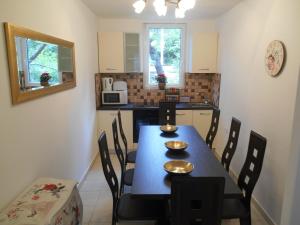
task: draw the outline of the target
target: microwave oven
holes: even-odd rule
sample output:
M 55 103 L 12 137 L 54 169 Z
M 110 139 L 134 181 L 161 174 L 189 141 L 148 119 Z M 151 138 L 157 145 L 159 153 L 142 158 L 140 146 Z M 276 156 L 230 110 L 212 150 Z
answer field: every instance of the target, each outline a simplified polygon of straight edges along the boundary
M 117 105 L 128 104 L 128 94 L 127 90 L 123 90 L 119 91 L 102 91 L 102 104 L 105 105 Z

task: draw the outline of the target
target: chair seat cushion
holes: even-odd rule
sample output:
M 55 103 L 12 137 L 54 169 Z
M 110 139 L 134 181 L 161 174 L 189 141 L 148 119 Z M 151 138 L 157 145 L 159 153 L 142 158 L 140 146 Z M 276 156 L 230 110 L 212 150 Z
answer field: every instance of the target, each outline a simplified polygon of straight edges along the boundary
M 225 219 L 243 218 L 247 218 L 248 217 L 250 212 L 249 212 L 240 199 L 224 199 L 223 205 L 223 209 L 222 218 Z
M 155 220 L 161 218 L 163 214 L 164 210 L 164 201 L 160 200 L 140 199 L 133 198 L 132 199 L 131 194 L 123 194 L 120 198 L 118 204 L 117 212 L 118 216 L 119 219 L 124 220 Z
M 129 163 L 135 163 L 136 159 L 136 151 L 130 151 L 132 152 L 128 152 L 127 157 L 128 164 Z
M 133 179 L 134 173 L 134 169 L 129 169 L 125 171 L 124 176 L 124 184 L 130 186 L 132 186 Z

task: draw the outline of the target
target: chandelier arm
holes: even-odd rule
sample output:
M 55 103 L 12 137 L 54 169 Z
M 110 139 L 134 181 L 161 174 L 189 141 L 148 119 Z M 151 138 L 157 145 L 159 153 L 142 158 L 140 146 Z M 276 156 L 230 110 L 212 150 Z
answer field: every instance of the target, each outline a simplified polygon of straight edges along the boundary
M 170 4 L 178 5 L 181 0 L 164 0 Z

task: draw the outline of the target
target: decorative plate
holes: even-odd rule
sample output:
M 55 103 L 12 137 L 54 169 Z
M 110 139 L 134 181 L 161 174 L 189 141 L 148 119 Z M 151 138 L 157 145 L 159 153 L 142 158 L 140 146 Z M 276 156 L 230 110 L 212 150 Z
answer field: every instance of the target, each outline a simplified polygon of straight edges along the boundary
M 193 171 L 194 167 L 195 166 L 191 163 L 187 161 L 181 160 L 173 160 L 165 163 L 164 166 L 165 171 L 171 174 L 188 174 Z
M 174 125 L 164 125 L 160 127 L 160 130 L 165 133 L 173 133 L 177 131 L 177 127 Z
M 167 148 L 172 151 L 184 151 L 188 146 L 188 144 L 182 141 L 167 141 L 169 142 L 165 142 L 165 144 L 166 148 Z
M 285 50 L 284 45 L 281 41 L 275 40 L 268 45 L 265 57 L 265 66 L 267 71 L 269 75 L 274 76 L 275 76 L 279 75 L 283 67 L 284 62 L 285 58 Z

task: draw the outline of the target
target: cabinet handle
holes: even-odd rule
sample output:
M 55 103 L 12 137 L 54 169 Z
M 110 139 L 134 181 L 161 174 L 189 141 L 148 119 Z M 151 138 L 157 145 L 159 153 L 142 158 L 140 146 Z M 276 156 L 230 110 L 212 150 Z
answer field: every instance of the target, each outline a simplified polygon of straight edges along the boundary
M 200 113 L 200 115 L 211 115 L 211 113 Z
M 201 71 L 209 71 L 211 69 L 207 68 L 201 68 L 197 70 Z
M 187 114 L 181 113 L 176 113 L 177 116 L 183 116 Z
M 111 71 L 117 70 L 118 69 L 110 68 L 106 68 L 106 70 Z

